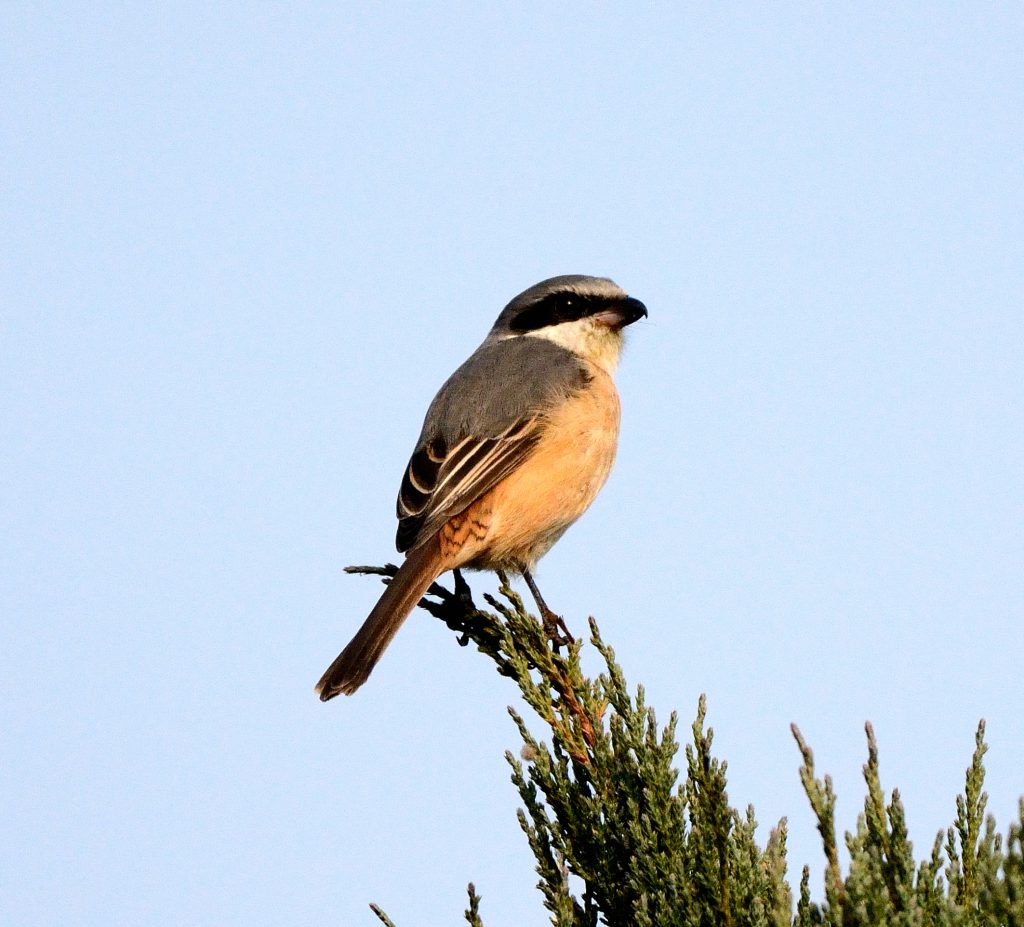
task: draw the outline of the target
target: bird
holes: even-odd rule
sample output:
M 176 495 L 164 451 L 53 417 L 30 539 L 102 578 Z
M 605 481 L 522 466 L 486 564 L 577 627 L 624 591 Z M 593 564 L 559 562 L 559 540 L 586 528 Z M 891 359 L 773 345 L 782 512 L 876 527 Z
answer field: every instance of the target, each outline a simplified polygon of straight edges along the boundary
M 610 473 L 616 453 L 621 405 L 613 380 L 623 341 L 623 328 L 648 315 L 646 306 L 607 277 L 564 275 L 540 281 L 507 303 L 480 346 L 446 381 L 429 406 L 417 443 L 405 470 L 398 495 L 396 548 L 406 557 L 360 629 L 319 680 L 314 690 L 324 702 L 340 694 L 351 695 L 364 683 L 401 626 L 434 581 L 445 572 L 463 568 L 521 573 L 548 625 L 560 620 L 543 600 L 532 574 L 538 561 L 593 502 Z

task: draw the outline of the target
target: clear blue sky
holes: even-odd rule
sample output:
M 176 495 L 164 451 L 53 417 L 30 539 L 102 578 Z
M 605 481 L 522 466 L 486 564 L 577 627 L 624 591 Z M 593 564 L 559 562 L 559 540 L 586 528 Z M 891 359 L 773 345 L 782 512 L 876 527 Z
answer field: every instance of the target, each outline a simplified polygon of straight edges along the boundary
M 0 417 L 0 608 L 0 872 L 0 920 L 13 924 L 369 924 L 374 899 L 403 927 L 459 922 L 469 879 L 482 891 L 488 927 L 545 922 L 502 753 L 519 746 L 504 707 L 515 695 L 486 662 L 422 612 L 410 620 L 364 691 L 322 706 L 311 687 L 376 599 L 379 586 L 341 566 L 393 559 L 394 494 L 429 398 L 516 292 L 552 273 L 608 274 L 648 305 L 651 319 L 633 327 L 619 378 L 625 416 L 617 467 L 597 504 L 541 565 L 541 588 L 574 628 L 595 613 L 632 682 L 643 682 L 662 719 L 677 708 L 686 727 L 704 691 L 735 805 L 754 804 L 764 829 L 788 814 L 793 881 L 804 862 L 824 868 L 787 725 L 796 720 L 835 779 L 841 827 L 852 827 L 862 801 L 863 721 L 876 724 L 885 786 L 901 788 L 919 856 L 952 817 L 978 718 L 989 720 L 989 801 L 1003 831 L 1024 788 L 1024 15 L 1020 4 L 571 5 L 5 4 L 0 16 Z

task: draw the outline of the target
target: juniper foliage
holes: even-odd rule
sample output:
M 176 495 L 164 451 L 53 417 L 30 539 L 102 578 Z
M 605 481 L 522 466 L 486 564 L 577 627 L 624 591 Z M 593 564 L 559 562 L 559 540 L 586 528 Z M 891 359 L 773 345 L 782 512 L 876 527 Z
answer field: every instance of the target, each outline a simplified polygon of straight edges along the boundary
M 535 735 L 519 712 L 509 709 L 523 744 L 520 756 L 506 755 L 522 804 L 518 820 L 537 862 L 538 884 L 553 927 L 817 927 L 1024 927 L 1024 798 L 1004 842 L 985 806 L 983 757 L 987 749 L 981 721 L 953 826 L 938 835 L 926 860 L 915 862 L 899 791 L 893 790 L 887 801 L 881 785 L 877 745 L 870 723 L 866 727 L 868 758 L 863 770 L 868 795 L 854 831 L 843 838 L 851 860 L 845 874 L 840 864 L 832 781 L 817 778 L 812 751 L 796 727 L 791 728 L 803 761 L 799 775 L 817 821 L 825 859 L 824 900 L 811 901 L 809 867 L 804 865 L 795 907 L 787 877 L 785 818 L 771 830 L 763 849 L 754 838 L 757 825 L 752 806 L 741 812 L 729 804 L 725 762 L 715 758 L 702 695 L 678 773 L 675 713 L 662 728 L 639 686 L 631 692 L 611 650 L 591 618 L 590 641 L 605 665 L 595 678 L 586 677 L 580 665 L 581 641 L 558 653 L 505 577 L 501 577 L 500 597 L 485 595 L 489 609 L 478 609 L 459 575 L 453 592 L 435 583 L 420 604 L 493 661 L 499 673 L 513 680 L 544 728 L 546 741 Z M 471 882 L 465 918 L 470 927 L 484 927 L 479 896 Z M 349 571 L 393 576 L 395 566 L 351 567 Z M 382 923 L 395 927 L 379 906 L 370 906 Z

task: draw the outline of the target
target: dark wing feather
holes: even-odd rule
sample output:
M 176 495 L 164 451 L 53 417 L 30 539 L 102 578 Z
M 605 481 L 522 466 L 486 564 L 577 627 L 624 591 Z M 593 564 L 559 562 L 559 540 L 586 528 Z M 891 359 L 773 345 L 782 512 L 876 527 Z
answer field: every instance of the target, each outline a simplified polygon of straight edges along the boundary
M 512 423 L 502 434 L 489 438 L 465 437 L 450 450 L 445 448 L 443 439 L 436 439 L 414 453 L 406 470 L 399 495 L 397 509 L 399 520 L 396 542 L 399 552 L 413 548 L 419 539 L 431 536 L 450 517 L 462 511 L 511 472 L 529 455 L 539 436 L 541 427 L 538 416 Z

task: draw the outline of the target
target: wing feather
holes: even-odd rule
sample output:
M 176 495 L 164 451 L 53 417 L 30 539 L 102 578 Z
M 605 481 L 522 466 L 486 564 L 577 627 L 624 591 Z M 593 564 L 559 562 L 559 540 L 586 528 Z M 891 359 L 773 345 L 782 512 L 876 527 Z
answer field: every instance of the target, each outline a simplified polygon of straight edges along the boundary
M 436 441 L 424 446 L 414 453 L 407 467 L 399 495 L 397 509 L 399 524 L 396 541 L 399 552 L 415 547 L 419 539 L 431 536 L 449 518 L 461 512 L 515 469 L 531 452 L 538 438 L 541 426 L 539 415 L 515 422 L 497 436 L 485 438 L 466 437 L 441 457 Z

